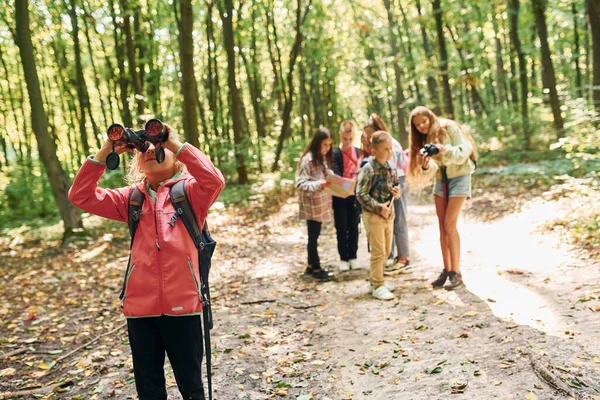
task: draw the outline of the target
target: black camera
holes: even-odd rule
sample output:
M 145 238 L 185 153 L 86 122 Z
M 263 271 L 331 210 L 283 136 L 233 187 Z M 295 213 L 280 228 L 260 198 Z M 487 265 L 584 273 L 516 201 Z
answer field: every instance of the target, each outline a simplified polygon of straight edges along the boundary
M 439 153 L 439 149 L 435 144 L 429 143 L 424 146 L 420 151 L 421 156 L 433 156 Z
M 162 122 L 157 119 L 151 119 L 145 125 L 144 129 L 135 131 L 120 124 L 112 124 L 108 129 L 107 134 L 109 139 L 116 143 L 120 143 L 125 144 L 127 148 L 136 149 L 141 152 L 146 152 L 149 146 L 147 142 L 153 143 L 156 147 L 156 161 L 161 164 L 164 160 L 165 156 L 164 150 L 160 144 L 168 139 L 168 132 Z M 120 162 L 118 154 L 114 151 L 114 146 L 113 151 L 108 156 L 106 162 L 107 168 L 113 170 L 117 168 Z

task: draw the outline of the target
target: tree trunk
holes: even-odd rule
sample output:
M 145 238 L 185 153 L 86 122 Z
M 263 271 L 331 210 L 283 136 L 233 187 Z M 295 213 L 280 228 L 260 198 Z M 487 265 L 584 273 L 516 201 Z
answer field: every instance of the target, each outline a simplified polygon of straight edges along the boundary
M 248 177 L 245 160 L 243 147 L 244 135 L 242 123 L 242 115 L 243 109 L 240 95 L 236 80 L 236 62 L 233 22 L 233 0 L 223 0 L 219 5 L 219 10 L 221 14 L 223 25 L 224 44 L 226 50 L 228 63 L 227 67 L 228 73 L 228 80 L 230 111 L 233 128 L 235 149 L 234 150 L 239 184 L 244 184 L 248 183 Z
M 513 51 L 517 54 L 519 65 L 519 76 L 521 88 L 521 112 L 523 123 L 524 148 L 528 150 L 531 148 L 531 143 L 528 113 L 528 103 L 527 64 L 526 66 L 525 55 L 522 49 L 518 34 L 519 0 L 510 0 L 509 8 L 510 30 L 510 37 Z
M 39 155 L 48 176 L 57 205 L 64 223 L 64 233 L 63 240 L 65 241 L 73 234 L 73 230 L 83 228 L 80 212 L 68 200 L 67 194 L 70 184 L 67 176 L 63 169 L 57 156 L 57 150 L 54 142 L 48 134 L 48 122 L 41 96 L 40 86 L 35 63 L 34 51 L 32 43 L 29 23 L 28 0 L 15 0 L 16 16 L 16 40 L 20 53 L 30 101 L 32 126 L 38 143 Z
M 593 77 L 592 81 L 593 89 L 592 88 L 594 106 L 598 115 L 600 115 L 600 0 L 587 0 L 587 10 L 589 21 L 589 26 L 591 27 L 592 45 L 593 61 L 592 59 L 593 71 Z
M 443 29 L 443 14 L 440 0 L 433 0 L 432 3 L 434 11 L 440 56 L 440 71 L 442 79 L 444 104 L 445 111 L 448 117 L 453 118 L 454 112 L 452 101 L 452 95 L 449 83 L 448 66 L 448 58 Z
M 576 93 L 579 98 L 584 98 L 583 84 L 581 71 L 579 63 L 580 51 L 579 37 L 578 26 L 578 15 L 575 1 L 573 1 L 572 5 L 574 40 L 574 52 L 573 56 L 574 60 L 576 75 Z
M 395 101 L 398 123 L 398 134 L 399 140 L 404 149 L 408 147 L 408 133 L 406 129 L 405 100 L 401 81 L 402 73 L 400 66 L 400 56 L 398 48 L 397 39 L 398 24 L 394 17 L 390 0 L 383 0 L 387 12 L 389 37 L 392 53 L 393 61 L 393 65 L 395 76 L 396 102 Z M 391 131 L 390 134 L 394 135 Z
M 74 83 L 77 93 L 80 112 L 79 124 L 79 128 L 83 146 L 84 154 L 89 155 L 89 142 L 86 124 L 86 114 L 89 115 L 92 126 L 92 131 L 96 146 L 101 147 L 99 139 L 99 131 L 95 121 L 91 112 L 90 101 L 88 91 L 83 72 L 81 57 L 82 52 L 79 40 L 79 25 L 77 15 L 75 0 L 69 0 L 69 14 L 72 27 L 72 37 L 74 45 L 76 76 Z M 90 57 L 94 58 L 91 52 Z
M 114 30 L 115 51 L 119 70 L 119 79 L 120 95 L 122 111 L 123 124 L 128 127 L 132 127 L 133 123 L 129 102 L 129 97 L 128 93 L 129 87 L 129 77 L 125 67 L 124 54 L 124 50 L 121 38 L 118 36 L 122 36 L 122 32 L 120 32 L 120 27 L 117 21 L 117 16 L 114 7 L 114 0 L 109 0 L 109 5 L 111 10 L 111 14 Z
M 199 149 L 199 140 L 197 100 L 197 90 L 194 72 L 194 62 L 193 57 L 194 43 L 192 34 L 193 32 L 193 12 L 191 0 L 179 0 L 179 16 L 177 12 L 177 2 L 174 3 L 176 16 L 178 21 L 179 31 L 179 46 L 181 73 L 181 90 L 183 97 L 183 122 L 186 141 Z
M 436 78 L 431 72 L 434 68 L 430 66 L 427 70 L 427 84 L 430 100 L 432 104 L 431 109 L 437 115 L 441 114 L 440 102 Z M 428 64 L 432 64 L 434 57 L 433 52 L 430 45 L 428 36 L 426 31 L 421 8 L 420 0 L 416 0 L 416 5 L 419 18 L 419 22 L 424 50 Z
M 125 41 L 126 51 L 130 81 L 132 85 L 134 99 L 137 105 L 137 112 L 136 119 L 138 123 L 142 123 L 142 117 L 145 112 L 145 104 L 140 77 L 137 68 L 134 39 L 131 27 L 131 15 L 140 11 L 135 9 L 129 10 L 127 6 L 131 3 L 135 8 L 135 2 L 131 2 L 128 0 L 120 0 L 121 8 L 121 15 L 123 19 L 123 34 L 125 37 Z M 189 15 L 190 19 L 194 16 Z
M 564 137 L 564 124 L 560 108 L 560 103 L 557 92 L 555 75 L 553 65 L 551 59 L 551 55 L 548 40 L 548 36 L 545 15 L 545 0 L 532 0 L 532 6 L 540 39 L 542 58 L 543 74 L 548 85 L 551 106 L 554 118 L 554 125 L 556 130 L 557 138 L 561 138 Z
M 297 0 L 296 20 L 295 29 L 295 40 L 289 56 L 289 64 L 287 76 L 287 85 L 288 91 L 285 96 L 284 107 L 282 115 L 282 128 L 276 149 L 275 160 L 272 166 L 272 173 L 277 170 L 278 165 L 285 140 L 289 134 L 291 122 L 291 114 L 293 103 L 294 91 L 293 76 L 296 60 L 301 51 L 303 36 L 302 28 L 307 18 L 309 12 L 312 7 L 312 0 L 309 0 L 303 14 L 301 4 L 303 0 Z

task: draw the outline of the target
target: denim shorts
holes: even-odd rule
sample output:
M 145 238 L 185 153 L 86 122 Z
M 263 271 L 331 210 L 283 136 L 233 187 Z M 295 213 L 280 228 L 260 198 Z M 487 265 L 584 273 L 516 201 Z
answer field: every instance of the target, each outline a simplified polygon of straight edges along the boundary
M 471 198 L 471 173 L 448 179 L 448 197 L 464 197 Z M 443 185 L 441 180 L 436 180 L 434 185 L 433 194 L 437 196 L 444 197 Z

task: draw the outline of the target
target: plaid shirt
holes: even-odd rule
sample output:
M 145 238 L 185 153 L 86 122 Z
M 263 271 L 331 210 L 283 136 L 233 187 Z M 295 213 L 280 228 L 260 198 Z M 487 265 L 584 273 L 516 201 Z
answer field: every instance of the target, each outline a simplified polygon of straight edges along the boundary
M 307 153 L 300 162 L 296 177 L 296 186 L 299 190 L 299 218 L 302 220 L 313 220 L 319 222 L 327 222 L 331 220 L 333 216 L 332 207 L 332 195 L 328 192 L 324 191 L 320 182 L 326 177 L 327 173 L 333 173 L 327 167 L 325 163 L 315 165 L 312 161 L 312 157 L 311 153 Z
M 381 204 L 387 202 L 392 199 L 392 188 L 398 184 L 398 176 L 395 168 L 391 168 L 390 163 L 380 164 L 373 156 L 369 162 L 368 162 L 360 169 L 357 180 L 357 198 L 365 210 L 377 214 L 381 213 Z

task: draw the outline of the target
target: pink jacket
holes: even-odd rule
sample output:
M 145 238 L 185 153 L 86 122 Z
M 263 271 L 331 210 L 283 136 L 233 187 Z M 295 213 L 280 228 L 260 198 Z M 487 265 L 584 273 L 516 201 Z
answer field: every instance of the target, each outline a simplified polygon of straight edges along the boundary
M 188 144 L 176 158 L 185 164 L 188 171 L 175 180 L 171 180 L 158 187 L 155 204 L 146 191 L 146 181 L 137 185 L 141 192 L 146 196 L 142 209 L 139 224 L 133 245 L 129 272 L 126 278 L 125 295 L 123 302 L 123 310 L 126 317 L 141 317 L 167 315 L 177 316 L 199 314 L 202 309 L 199 287 L 198 255 L 197 250 L 182 221 L 177 221 L 172 227 L 168 224 L 175 211 L 170 199 L 169 188 L 176 182 L 185 178 L 187 195 L 194 211 L 199 226 L 203 226 L 209 209 L 216 200 L 225 185 L 223 175 L 201 151 Z M 98 181 L 104 172 L 105 166 L 87 160 L 80 169 L 69 192 L 69 200 L 79 208 L 99 216 L 127 223 L 128 217 L 128 201 L 132 186 L 115 189 L 105 189 L 98 187 Z

